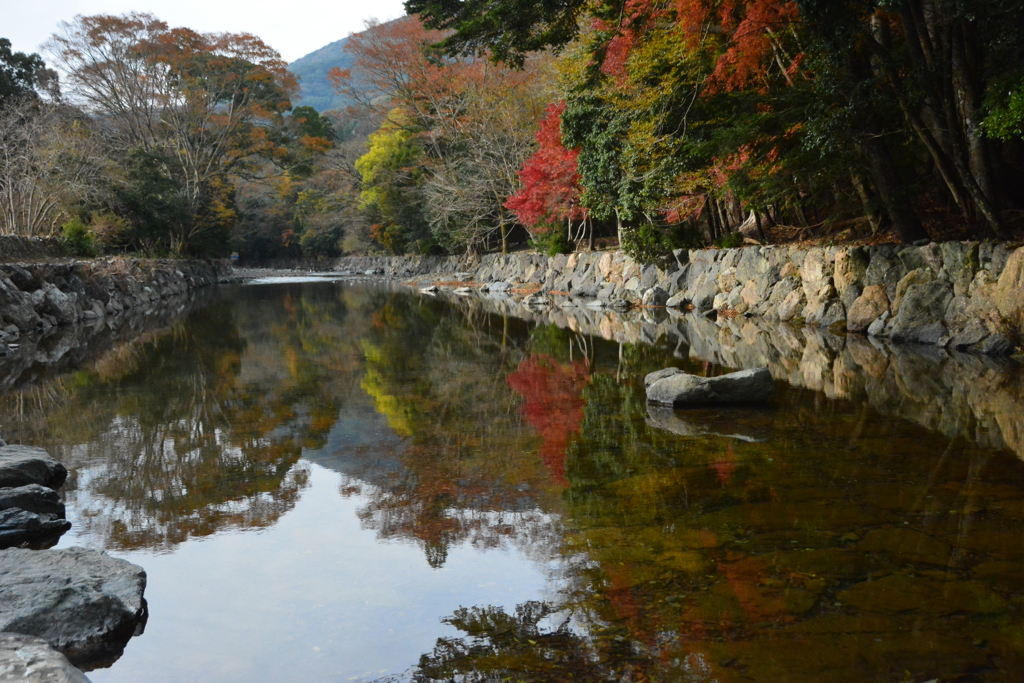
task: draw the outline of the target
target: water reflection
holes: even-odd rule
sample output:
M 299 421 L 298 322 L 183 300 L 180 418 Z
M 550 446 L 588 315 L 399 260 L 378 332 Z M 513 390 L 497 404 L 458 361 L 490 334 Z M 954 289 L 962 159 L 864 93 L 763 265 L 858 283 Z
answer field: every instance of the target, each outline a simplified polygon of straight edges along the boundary
M 770 409 L 655 410 L 646 405 L 642 377 L 670 363 L 703 374 L 725 370 L 713 361 L 741 351 L 710 350 L 710 335 L 690 347 L 668 334 L 620 344 L 555 325 L 534 326 L 510 316 L 367 285 L 299 283 L 283 286 L 236 288 L 158 337 L 119 347 L 76 373 L 0 398 L 0 416 L 11 439 L 44 445 L 73 468 L 67 500 L 82 536 L 109 548 L 184 552 L 197 537 L 286 527 L 288 513 L 313 494 L 310 473 L 328 469 L 341 475 L 331 491 L 381 549 L 396 543 L 417 549 L 423 569 L 447 571 L 455 551 L 504 549 L 549 573 L 547 588 L 514 605 L 473 602 L 426 617 L 434 647 L 422 646 L 413 680 L 852 681 L 1013 680 L 1024 663 L 1024 466 L 1012 452 L 986 447 L 987 440 L 926 430 L 908 395 L 940 417 L 953 411 L 942 403 L 943 371 L 893 371 L 928 361 L 887 356 L 878 370 L 855 342 L 828 353 L 829 386 L 862 387 L 839 395 L 781 384 Z M 988 380 L 1009 392 L 1017 369 L 989 369 Z M 777 375 L 789 357 L 764 348 L 758 332 L 747 347 L 771 355 Z M 305 643 L 274 643 L 272 651 L 293 662 Z M 294 680 L 331 680 L 341 673 L 318 669 Z M 884 412 L 885 402 L 860 398 L 890 396 L 900 409 Z M 801 377 L 814 375 L 805 345 Z M 299 552 L 277 536 L 281 553 Z M 159 610 L 148 633 L 159 633 Z M 395 661 L 394 672 L 417 662 Z

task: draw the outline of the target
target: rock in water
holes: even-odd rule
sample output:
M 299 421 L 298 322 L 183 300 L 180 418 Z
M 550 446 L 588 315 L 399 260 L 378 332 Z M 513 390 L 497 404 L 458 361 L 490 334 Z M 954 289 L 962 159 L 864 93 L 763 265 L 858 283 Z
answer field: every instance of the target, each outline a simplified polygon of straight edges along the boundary
M 772 394 L 775 385 L 767 368 L 740 371 L 717 377 L 703 377 L 687 374 L 673 367 L 647 376 L 645 383 L 648 401 L 666 405 L 702 405 L 732 403 L 757 403 L 766 401 Z
M 31 484 L 25 486 L 10 488 L 0 488 L 0 510 L 15 508 L 42 514 L 52 514 L 62 518 L 65 516 L 65 507 L 55 490 L 36 484 Z
M 71 528 L 71 523 L 59 516 L 52 514 L 32 512 L 17 508 L 11 508 L 0 511 L 0 548 L 7 548 L 28 543 L 38 546 L 48 547 L 54 545 L 59 537 Z
M 67 474 L 65 467 L 51 457 L 46 451 L 41 448 L 17 445 L 0 446 L 0 487 L 17 487 L 33 484 L 38 484 L 53 489 L 59 488 L 65 481 Z
M 0 683 L 17 681 L 21 683 L 90 683 L 83 673 L 72 666 L 65 656 L 51 648 L 45 641 L 37 637 L 11 633 L 1 633 L 0 638 Z
M 25 486 L 10 488 L 0 488 L 0 549 L 29 543 L 36 547 L 53 545 L 61 535 L 71 528 L 71 524 L 65 519 L 65 508 L 57 493 L 51 489 L 37 484 L 31 484 Z
M 21 633 L 42 638 L 76 665 L 113 659 L 120 655 L 129 639 L 144 628 L 147 612 L 143 594 L 147 575 L 141 567 L 109 556 L 103 551 L 74 547 L 68 549 L 41 551 L 14 549 L 0 551 L 0 631 Z

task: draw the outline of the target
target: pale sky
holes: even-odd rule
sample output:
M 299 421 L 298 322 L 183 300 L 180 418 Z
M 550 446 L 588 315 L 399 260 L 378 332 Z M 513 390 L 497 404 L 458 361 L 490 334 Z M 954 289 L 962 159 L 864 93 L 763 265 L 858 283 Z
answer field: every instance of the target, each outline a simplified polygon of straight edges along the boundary
M 366 3 L 347 0 L 324 1 L 252 0 L 239 1 L 219 0 L 0 0 L 0 37 L 11 39 L 13 51 L 40 52 L 40 47 L 55 30 L 59 21 L 70 21 L 75 15 L 120 14 L 132 11 L 149 12 L 173 26 L 183 26 L 202 32 L 252 33 L 281 53 L 288 63 L 327 44 L 362 30 L 366 19 L 375 18 L 384 21 L 404 15 L 402 0 L 372 0 Z

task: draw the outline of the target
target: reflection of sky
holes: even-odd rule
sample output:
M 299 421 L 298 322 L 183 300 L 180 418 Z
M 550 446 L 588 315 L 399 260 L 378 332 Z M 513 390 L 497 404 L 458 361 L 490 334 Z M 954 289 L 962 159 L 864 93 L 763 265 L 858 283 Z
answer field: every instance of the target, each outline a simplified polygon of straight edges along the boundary
M 433 570 L 415 542 L 379 542 L 375 531 L 362 529 L 355 510 L 367 501 L 359 496 L 344 498 L 338 493 L 342 476 L 313 464 L 310 482 L 296 506 L 267 531 L 231 531 L 182 544 L 169 553 L 113 553 L 143 566 L 147 570 L 150 617 L 145 634 L 130 641 L 123 657 L 110 668 L 89 673 L 93 683 L 120 681 L 174 682 L 197 681 L 360 681 L 406 670 L 434 646 L 437 637 L 455 632 L 438 621 L 461 606 L 501 605 L 511 612 L 518 603 L 543 597 L 546 572 L 514 548 L 483 551 L 466 544 L 451 548 L 443 569 Z M 74 529 L 61 540 L 60 547 L 89 543 L 89 538 L 76 538 Z

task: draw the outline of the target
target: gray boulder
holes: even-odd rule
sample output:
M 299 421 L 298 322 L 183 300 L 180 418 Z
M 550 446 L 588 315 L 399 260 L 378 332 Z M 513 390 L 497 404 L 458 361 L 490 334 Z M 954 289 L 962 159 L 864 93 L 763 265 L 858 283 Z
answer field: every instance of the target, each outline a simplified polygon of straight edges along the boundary
M 665 304 L 666 307 L 673 308 L 681 308 L 687 305 L 689 302 L 686 297 L 684 292 L 677 292 L 677 293 L 668 298 Z
M 0 633 L 0 683 L 90 683 L 85 675 L 70 664 L 66 657 L 49 646 L 45 640 L 34 636 L 12 633 Z
M 646 307 L 649 306 L 656 306 L 661 307 L 665 306 L 669 298 L 669 296 L 667 292 L 659 287 L 653 287 L 644 292 L 642 299 L 642 305 Z
M 652 380 L 649 385 L 645 377 L 647 401 L 667 405 L 699 405 L 729 403 L 757 403 L 766 401 L 771 395 L 774 389 L 774 383 L 767 367 L 736 372 L 716 377 L 702 377 L 688 374 L 674 368 L 660 372 L 665 373 L 655 379 L 648 375 Z
M 60 536 L 71 528 L 71 523 L 62 517 L 51 513 L 39 513 L 27 511 L 19 508 L 9 508 L 0 511 L 0 548 L 5 548 L 22 545 L 27 543 L 48 546 L 53 545 Z
M 31 484 L 37 484 L 54 489 L 59 488 L 64 482 L 67 476 L 67 470 L 44 450 L 40 448 L 18 445 L 0 446 L 0 487 L 18 487 Z
M 953 296 L 951 283 L 939 281 L 920 284 L 912 284 L 907 287 L 894 320 L 891 336 L 894 340 L 934 344 L 948 334 L 943 318 L 946 308 Z
M 673 367 L 669 367 L 664 369 L 647 374 L 644 379 L 644 387 L 646 391 L 655 383 L 663 379 L 683 373 L 681 369 Z
M 67 294 L 51 283 L 44 283 L 41 289 L 32 294 L 40 299 L 40 304 L 36 307 L 38 312 L 53 316 L 59 325 L 67 325 L 76 322 L 78 318 L 78 311 L 76 305 L 77 296 L 73 294 Z
M 19 290 L 9 279 L 0 278 L 0 311 L 5 322 L 12 324 L 21 330 L 29 330 L 38 328 L 41 324 L 41 319 L 35 310 L 30 296 Z
M 147 612 L 143 595 L 147 576 L 142 568 L 123 560 L 112 558 L 103 551 L 75 547 L 41 552 L 23 549 L 0 550 L 0 631 L 21 633 L 42 638 L 76 665 L 112 659 L 120 655 L 129 639 L 144 628 Z
M 0 510 L 15 508 L 43 514 L 53 514 L 63 517 L 65 513 L 65 507 L 55 490 L 36 484 L 30 484 L 25 486 L 9 488 L 0 488 Z

